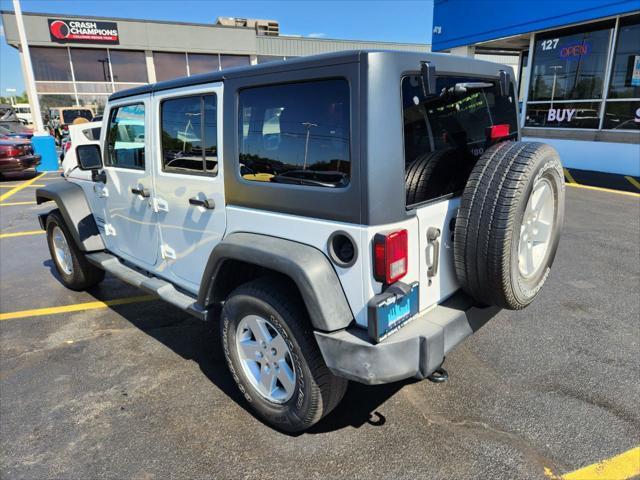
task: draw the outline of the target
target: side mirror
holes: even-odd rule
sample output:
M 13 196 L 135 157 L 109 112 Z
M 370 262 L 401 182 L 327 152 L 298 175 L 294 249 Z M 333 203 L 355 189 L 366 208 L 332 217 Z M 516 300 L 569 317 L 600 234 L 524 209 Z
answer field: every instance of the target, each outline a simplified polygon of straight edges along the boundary
M 96 170 L 102 167 L 101 151 L 99 146 L 94 144 L 90 144 L 86 145 L 80 145 L 76 147 L 76 157 L 79 169 L 84 171 L 91 170 Z

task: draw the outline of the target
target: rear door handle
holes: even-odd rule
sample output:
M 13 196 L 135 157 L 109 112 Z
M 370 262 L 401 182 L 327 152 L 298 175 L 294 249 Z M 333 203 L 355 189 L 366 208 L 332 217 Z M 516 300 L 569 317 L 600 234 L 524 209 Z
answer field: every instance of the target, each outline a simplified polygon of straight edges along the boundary
M 433 260 L 431 261 L 427 260 L 427 276 L 432 277 L 436 276 L 438 271 L 440 243 L 438 239 L 440 238 L 441 232 L 439 228 L 433 227 L 429 227 L 427 230 L 427 243 L 433 247 L 432 255 L 433 253 Z
M 215 205 L 214 200 L 209 198 L 202 200 L 196 197 L 191 197 L 193 198 L 189 198 L 189 203 L 190 205 L 202 207 L 208 209 L 214 209 Z
M 143 197 L 146 198 L 150 197 L 150 193 L 149 189 L 142 187 L 138 188 L 132 188 L 131 191 L 132 194 L 138 195 Z

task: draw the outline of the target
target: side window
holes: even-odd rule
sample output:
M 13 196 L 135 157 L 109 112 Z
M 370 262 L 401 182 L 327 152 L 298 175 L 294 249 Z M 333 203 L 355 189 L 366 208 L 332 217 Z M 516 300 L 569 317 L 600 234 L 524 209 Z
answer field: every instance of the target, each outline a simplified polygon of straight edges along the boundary
M 204 173 L 217 174 L 217 139 L 216 96 L 211 95 L 176 98 L 164 101 L 161 106 L 162 158 L 162 167 L 164 172 L 185 173 Z
M 350 110 L 348 81 L 340 79 L 286 84 L 244 89 L 239 94 L 239 167 L 241 176 L 247 180 L 336 188 L 348 186 L 350 175 Z
M 144 116 L 145 112 L 143 104 L 134 104 L 116 108 L 111 111 L 107 139 L 107 152 L 106 165 L 117 167 L 144 170 L 145 168 L 145 120 Z

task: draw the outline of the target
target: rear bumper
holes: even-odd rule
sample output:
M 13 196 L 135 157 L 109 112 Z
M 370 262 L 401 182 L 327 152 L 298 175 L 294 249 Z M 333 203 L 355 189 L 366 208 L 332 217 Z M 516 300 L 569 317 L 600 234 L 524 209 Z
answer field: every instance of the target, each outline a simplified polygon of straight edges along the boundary
M 425 378 L 435 371 L 442 363 L 446 354 L 491 319 L 500 309 L 496 307 L 481 308 L 474 306 L 473 302 L 465 293 L 459 292 L 444 303 L 419 315 L 399 331 L 377 344 L 371 343 L 365 329 L 354 327 L 329 333 L 315 332 L 315 336 L 325 361 L 329 368 L 335 375 L 366 384 L 384 384 L 412 377 L 419 379 Z
M 0 160 L 0 171 L 5 173 L 10 172 L 18 172 L 26 170 L 32 168 L 34 168 L 40 164 L 41 159 L 41 155 L 26 155 L 28 156 L 5 158 Z

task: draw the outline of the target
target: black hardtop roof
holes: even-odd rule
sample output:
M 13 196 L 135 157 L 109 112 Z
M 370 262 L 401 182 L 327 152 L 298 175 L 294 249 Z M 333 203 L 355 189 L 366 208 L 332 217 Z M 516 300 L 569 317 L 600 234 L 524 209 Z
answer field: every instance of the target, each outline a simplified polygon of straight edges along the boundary
M 382 50 L 349 50 L 347 51 L 335 52 L 295 58 L 288 60 L 275 61 L 262 64 L 231 68 L 221 71 L 215 71 L 146 85 L 117 92 L 111 95 L 109 99 L 114 100 L 152 92 L 162 91 L 203 84 L 218 82 L 228 79 L 265 74 L 270 74 L 317 67 L 360 62 L 363 56 L 371 54 L 382 54 L 415 59 L 416 70 L 420 61 L 438 58 L 439 60 L 450 59 L 456 63 L 464 62 L 472 72 L 472 64 L 489 63 L 484 61 L 465 57 L 453 57 L 447 54 Z

